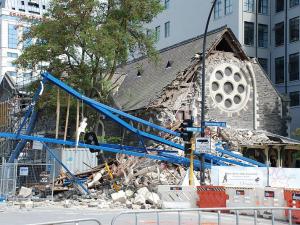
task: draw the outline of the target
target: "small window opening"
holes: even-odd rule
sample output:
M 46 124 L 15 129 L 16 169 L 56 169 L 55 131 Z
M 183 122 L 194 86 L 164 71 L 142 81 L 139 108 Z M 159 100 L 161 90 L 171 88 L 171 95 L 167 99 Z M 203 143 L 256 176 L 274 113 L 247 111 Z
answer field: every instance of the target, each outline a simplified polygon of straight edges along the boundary
M 141 77 L 142 75 L 142 71 L 140 70 L 138 70 L 137 77 Z
M 168 69 L 172 67 L 173 61 L 168 61 L 166 67 L 164 68 Z

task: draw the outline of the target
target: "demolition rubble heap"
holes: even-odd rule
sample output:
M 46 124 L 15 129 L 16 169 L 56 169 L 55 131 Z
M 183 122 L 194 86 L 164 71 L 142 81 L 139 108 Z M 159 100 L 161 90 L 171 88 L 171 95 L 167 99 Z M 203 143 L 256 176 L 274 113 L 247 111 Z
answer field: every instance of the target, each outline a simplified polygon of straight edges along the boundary
M 115 160 L 110 160 L 109 165 L 112 173 L 115 179 L 111 181 L 104 164 L 96 167 L 89 171 L 76 174 L 76 178 L 87 178 L 86 184 L 89 189 L 90 193 L 89 197 L 78 196 L 78 194 L 72 186 L 63 186 L 67 178 L 66 173 L 61 173 L 55 183 L 55 201 L 61 201 L 65 207 L 80 205 L 87 205 L 88 207 L 109 208 L 126 208 L 139 209 L 160 208 L 160 199 L 157 193 L 157 186 L 165 184 L 177 185 L 181 184 L 183 178 L 186 174 L 186 169 L 180 166 L 154 161 L 149 159 L 132 157 L 121 155 L 117 155 Z M 113 183 L 116 183 L 119 188 L 119 191 L 114 189 Z M 66 199 L 68 199 L 67 204 Z
M 63 207 L 73 207 L 78 206 L 82 207 L 115 208 L 143 209 L 156 208 L 161 208 L 161 203 L 160 198 L 157 192 L 158 185 L 182 185 L 187 174 L 188 168 L 183 166 L 174 164 L 157 161 L 146 158 L 140 158 L 117 154 L 115 158 L 107 160 L 108 165 L 113 176 L 113 180 L 110 176 L 104 163 L 98 166 L 89 170 L 74 174 L 77 179 L 84 181 L 84 185 L 88 188 L 90 194 L 87 196 L 82 195 L 70 181 L 71 179 L 67 173 L 63 172 L 57 177 L 54 186 L 54 200 L 61 203 Z M 212 146 L 212 154 L 218 155 L 214 148 L 215 144 L 219 142 L 231 144 L 231 150 L 239 151 L 240 141 L 246 142 L 247 139 L 249 143 L 254 140 L 262 142 L 269 142 L 268 133 L 261 131 L 238 130 L 227 128 L 225 129 L 214 129 L 210 130 Z M 206 183 L 210 185 L 210 173 L 208 169 L 206 172 Z M 44 187 L 40 188 L 34 187 L 39 190 L 37 196 L 39 196 Z M 196 172 L 195 174 L 198 179 L 200 174 Z M 164 146 L 154 146 L 157 148 Z

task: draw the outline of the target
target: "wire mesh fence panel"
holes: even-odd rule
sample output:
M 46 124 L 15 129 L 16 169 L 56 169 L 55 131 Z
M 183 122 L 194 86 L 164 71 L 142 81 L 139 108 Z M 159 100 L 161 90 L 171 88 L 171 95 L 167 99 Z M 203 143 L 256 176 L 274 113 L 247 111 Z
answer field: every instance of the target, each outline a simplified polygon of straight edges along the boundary
M 16 171 L 17 169 L 17 165 L 13 163 L 4 163 L 1 165 L 0 182 L 0 195 L 5 198 L 9 197 L 10 196 L 15 196 L 16 192 L 16 185 L 17 175 Z
M 6 199 L 10 197 L 30 198 L 49 199 L 53 199 L 54 175 L 54 168 L 53 164 L 40 164 L 18 163 L 4 163 L 1 165 L 0 176 L 0 195 Z
M 17 167 L 16 191 L 20 194 L 20 191 L 23 187 L 32 189 L 32 196 L 38 198 L 43 198 L 52 199 L 53 195 L 54 179 L 54 168 L 53 164 L 33 164 L 23 163 L 17 165 Z

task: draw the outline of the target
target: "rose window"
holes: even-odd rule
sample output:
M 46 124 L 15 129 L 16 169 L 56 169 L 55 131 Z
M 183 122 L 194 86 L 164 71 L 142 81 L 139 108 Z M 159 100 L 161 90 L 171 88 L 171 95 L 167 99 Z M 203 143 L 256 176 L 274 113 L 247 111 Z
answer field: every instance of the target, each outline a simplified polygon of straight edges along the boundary
M 210 81 L 210 88 L 212 95 L 213 100 L 218 107 L 224 111 L 235 112 L 239 111 L 244 108 L 248 101 L 250 96 L 250 86 L 247 81 L 245 74 L 235 65 L 221 65 L 212 73 Z

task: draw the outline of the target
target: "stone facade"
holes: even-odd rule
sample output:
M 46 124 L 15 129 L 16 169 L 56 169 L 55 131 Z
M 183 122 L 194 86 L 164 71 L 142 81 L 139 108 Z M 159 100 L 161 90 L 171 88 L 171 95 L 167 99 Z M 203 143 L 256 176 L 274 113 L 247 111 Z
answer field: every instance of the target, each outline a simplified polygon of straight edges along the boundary
M 282 114 L 284 105 L 280 96 L 256 60 L 247 58 L 230 29 L 223 28 L 209 34 L 208 39 L 206 70 L 206 121 L 226 121 L 228 126 L 236 129 L 265 130 L 277 134 L 286 135 L 286 122 Z M 202 54 L 198 52 L 203 38 L 199 37 L 167 49 L 160 51 L 160 62 L 156 63 L 144 58 L 132 62 L 118 69 L 118 75 L 125 74 L 125 78 L 114 97 L 117 106 L 123 110 L 171 129 L 176 129 L 183 119 L 190 118 L 192 114 L 196 118 L 196 123 L 200 124 L 200 110 L 201 98 L 199 94 L 201 81 L 201 66 L 200 68 Z M 111 125 L 106 126 L 106 135 L 116 135 L 120 133 L 118 129 L 114 129 Z

